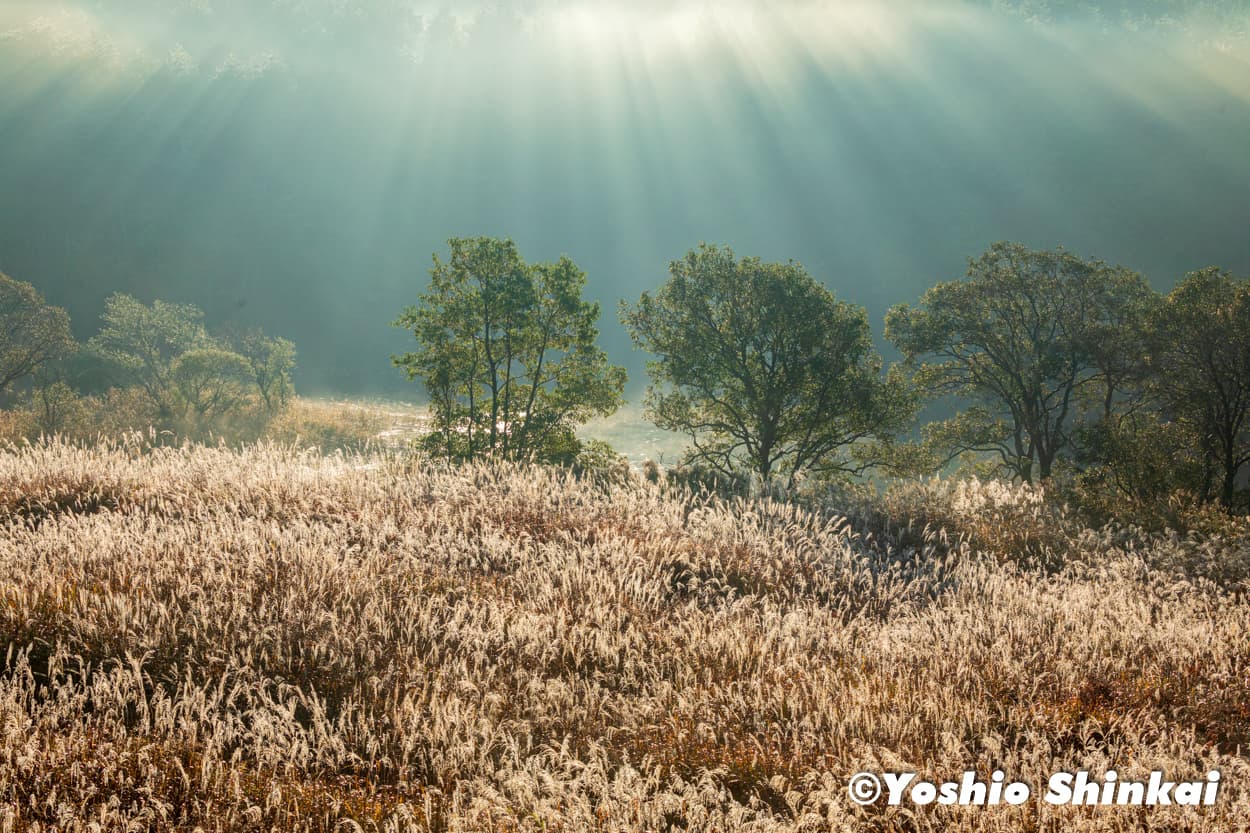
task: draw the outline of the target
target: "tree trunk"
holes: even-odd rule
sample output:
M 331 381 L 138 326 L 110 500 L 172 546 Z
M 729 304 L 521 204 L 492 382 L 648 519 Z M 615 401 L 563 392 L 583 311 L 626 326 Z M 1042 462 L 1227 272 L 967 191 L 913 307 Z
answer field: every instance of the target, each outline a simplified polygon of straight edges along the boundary
M 1221 505 L 1228 510 L 1232 508 L 1235 491 L 1237 468 L 1236 464 L 1231 460 L 1225 460 L 1223 481 L 1221 491 Z
M 1039 454 L 1039 481 L 1045 481 L 1051 478 L 1054 456 L 1053 454 Z

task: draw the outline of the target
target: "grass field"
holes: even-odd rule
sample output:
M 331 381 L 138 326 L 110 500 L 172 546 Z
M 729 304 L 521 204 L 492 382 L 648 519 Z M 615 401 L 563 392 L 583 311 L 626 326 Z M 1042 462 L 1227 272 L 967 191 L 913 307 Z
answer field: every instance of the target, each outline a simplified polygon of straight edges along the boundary
M 426 468 L 397 455 L 360 457 L 280 449 L 150 448 L 137 439 L 87 448 L 53 443 L 0 452 L 0 631 L 8 648 L 0 686 L 0 830 L 913 831 L 1245 830 L 1250 816 L 1250 537 L 1185 538 L 1083 529 L 1033 492 L 992 483 L 912 483 L 879 497 L 831 495 L 810 509 L 763 501 L 701 499 L 642 482 L 597 485 L 548 469 Z M 936 781 L 998 769 L 1040 791 L 1052 771 L 1115 768 L 1125 780 L 1159 769 L 1180 780 L 1222 771 L 1220 800 L 1211 807 L 1054 807 L 1033 799 L 1020 807 L 856 806 L 846 793 L 855 771 L 911 770 Z

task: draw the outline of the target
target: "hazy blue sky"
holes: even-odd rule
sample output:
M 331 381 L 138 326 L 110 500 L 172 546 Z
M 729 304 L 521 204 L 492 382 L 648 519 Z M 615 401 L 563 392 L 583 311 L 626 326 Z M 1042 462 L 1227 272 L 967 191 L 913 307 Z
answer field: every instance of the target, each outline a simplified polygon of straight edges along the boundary
M 408 344 L 388 323 L 424 287 L 430 255 L 451 235 L 512 235 L 530 260 L 569 254 L 590 274 L 590 293 L 604 303 L 604 342 L 641 382 L 641 364 L 616 321 L 616 302 L 663 282 L 666 263 L 702 240 L 728 243 L 744 254 L 801 261 L 840 296 L 868 307 L 878 334 L 884 309 L 962 272 L 965 259 L 999 238 L 1070 249 L 1141 269 L 1162 289 L 1188 270 L 1216 264 L 1250 274 L 1250 15 L 1242 2 L 989 2 L 535 2 L 446 8 L 404 0 L 5 0 L 0 8 L 0 270 L 33 283 L 70 311 L 80 336 L 92 333 L 104 297 L 115 291 L 198 303 L 213 323 L 254 322 L 298 342 L 303 387 L 358 393 L 407 391 L 387 357 Z

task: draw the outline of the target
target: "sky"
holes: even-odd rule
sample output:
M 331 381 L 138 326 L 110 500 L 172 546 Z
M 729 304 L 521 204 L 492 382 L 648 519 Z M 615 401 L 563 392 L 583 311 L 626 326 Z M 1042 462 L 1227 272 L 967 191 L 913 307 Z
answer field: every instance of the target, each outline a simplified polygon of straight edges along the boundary
M 866 306 L 879 339 L 885 310 L 963 272 L 967 259 L 999 239 L 1070 250 L 1139 269 L 1161 290 L 1190 270 L 1217 264 L 1250 275 L 1250 13 L 1243 2 L 1180 0 L 1042 0 L 618 2 L 599 0 L 441 5 L 413 0 L 5 0 L 0 7 L 0 271 L 34 284 L 70 313 L 80 338 L 95 332 L 105 296 L 115 292 L 199 304 L 212 326 L 254 323 L 297 342 L 303 391 L 349 395 L 417 396 L 388 357 L 409 348 L 410 336 L 388 325 L 425 288 L 430 259 L 452 235 L 511 236 L 531 262 L 568 254 L 589 274 L 587 294 L 603 305 L 602 343 L 640 386 L 644 364 L 617 321 L 617 305 L 663 283 L 667 263 L 702 241 L 730 244 L 740 254 L 799 261 L 841 298 Z

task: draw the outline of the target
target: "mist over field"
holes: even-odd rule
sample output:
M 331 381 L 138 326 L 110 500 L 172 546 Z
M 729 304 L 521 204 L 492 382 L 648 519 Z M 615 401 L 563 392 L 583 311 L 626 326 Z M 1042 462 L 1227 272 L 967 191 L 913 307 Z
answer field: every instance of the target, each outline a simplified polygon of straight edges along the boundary
M 840 297 L 866 307 L 879 343 L 884 310 L 962 272 L 967 258 L 1002 238 L 1125 264 L 1164 289 L 1186 272 L 1217 263 L 1237 274 L 1250 272 L 1250 38 L 1243 4 L 1165 2 L 543 3 L 296 2 L 9 0 L 0 11 L 0 271 L 35 285 L 50 303 L 67 308 L 80 339 L 95 332 L 105 297 L 114 292 L 193 303 L 204 309 L 210 326 L 257 324 L 298 344 L 300 390 L 347 395 L 420 396 L 388 362 L 412 338 L 386 325 L 424 288 L 431 256 L 451 235 L 508 235 L 534 261 L 569 254 L 589 275 L 587 296 L 603 303 L 602 344 L 641 387 L 643 361 L 616 320 L 616 305 L 660 284 L 668 263 L 702 239 L 773 260 L 797 259 Z

